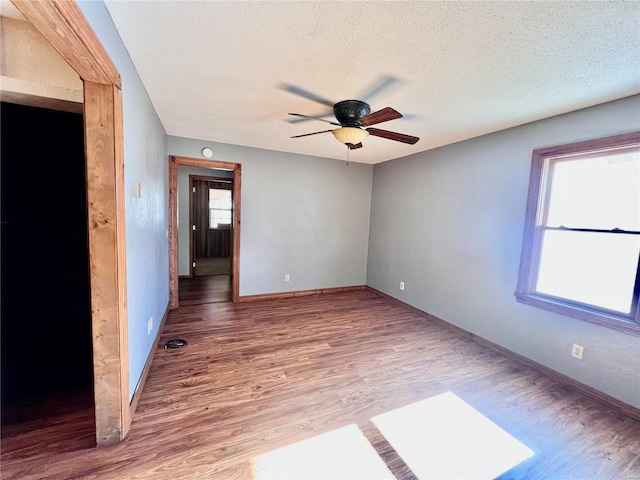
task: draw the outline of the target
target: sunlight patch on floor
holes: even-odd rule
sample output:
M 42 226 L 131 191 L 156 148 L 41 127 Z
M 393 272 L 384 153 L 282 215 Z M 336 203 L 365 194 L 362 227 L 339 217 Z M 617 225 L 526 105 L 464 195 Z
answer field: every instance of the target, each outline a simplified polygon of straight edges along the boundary
M 253 478 L 257 480 L 286 479 L 296 480 L 319 479 L 327 480 L 358 479 L 395 479 L 383 461 L 358 427 L 354 424 L 298 442 L 254 458 L 252 462 Z
M 451 392 L 446 393 L 373 417 L 372 421 L 409 467 L 420 480 L 439 479 L 492 479 L 505 472 L 534 455 L 533 451 Z

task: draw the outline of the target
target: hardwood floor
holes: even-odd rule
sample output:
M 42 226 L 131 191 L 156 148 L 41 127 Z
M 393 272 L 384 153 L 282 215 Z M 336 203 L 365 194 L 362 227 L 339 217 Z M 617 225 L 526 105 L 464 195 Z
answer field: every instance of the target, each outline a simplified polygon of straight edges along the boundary
M 251 458 L 355 422 L 398 478 L 409 479 L 415 477 L 370 421 L 372 417 L 450 390 L 534 451 L 535 455 L 500 477 L 507 479 L 585 479 L 640 478 L 640 422 L 482 346 L 459 333 L 428 320 L 367 290 L 353 292 L 235 304 L 221 303 L 184 306 L 170 313 L 160 343 L 176 336 L 190 341 L 184 349 L 157 350 L 128 438 L 123 443 L 109 447 L 50 453 L 44 438 L 19 437 L 16 442 L 40 442 L 41 447 L 25 458 L 2 457 L 2 478 L 204 478 L 237 479 L 252 478 Z
M 182 306 L 209 303 L 229 302 L 231 299 L 231 275 L 211 275 L 209 276 L 196 276 L 189 278 L 185 277 L 179 279 L 179 304 Z

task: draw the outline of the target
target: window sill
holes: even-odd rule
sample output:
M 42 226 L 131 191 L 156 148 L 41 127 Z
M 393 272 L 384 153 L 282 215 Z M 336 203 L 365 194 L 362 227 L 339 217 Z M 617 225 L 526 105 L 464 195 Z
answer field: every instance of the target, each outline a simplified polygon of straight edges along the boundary
M 575 303 L 557 300 L 539 295 L 517 292 L 515 294 L 518 302 L 577 319 L 586 321 L 603 326 L 625 333 L 640 336 L 640 324 L 635 322 L 627 317 L 609 314 Z

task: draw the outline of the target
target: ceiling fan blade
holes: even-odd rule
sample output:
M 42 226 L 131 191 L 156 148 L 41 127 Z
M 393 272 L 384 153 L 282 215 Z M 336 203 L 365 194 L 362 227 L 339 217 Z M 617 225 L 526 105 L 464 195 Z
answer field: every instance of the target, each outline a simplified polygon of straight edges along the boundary
M 380 129 L 374 128 L 367 128 L 366 130 L 372 135 L 404 143 L 410 144 L 414 144 L 419 141 L 419 137 L 412 136 Z
M 360 125 L 364 126 L 368 126 L 377 124 L 396 119 L 402 118 L 402 114 L 390 107 L 386 107 L 386 108 L 370 114 L 364 117 L 359 120 Z
M 386 75 L 381 75 L 357 98 L 359 98 L 366 102 L 370 102 L 373 98 L 379 95 L 384 91 L 401 82 L 401 80 L 397 78 Z
M 322 104 L 327 106 L 333 108 L 335 102 L 332 102 L 313 93 L 296 86 L 282 83 L 277 87 L 288 92 L 308 99 Z
M 349 149 L 352 150 L 362 148 L 362 144 L 361 142 L 357 144 L 348 144 Z
M 290 118 L 287 123 L 296 124 L 308 121 L 312 119 L 325 117 L 331 115 L 333 115 L 333 110 L 331 110 L 314 116 L 310 116 L 310 118 L 303 117 L 299 117 L 291 119 Z
M 332 125 L 341 126 L 339 123 L 322 118 L 321 117 L 311 116 L 295 113 L 289 113 L 289 115 L 299 117 L 306 119 L 313 119 L 321 121 L 332 124 Z
M 314 132 L 306 134 L 298 135 L 290 137 L 291 138 L 298 138 L 313 135 L 330 132 L 332 131 L 330 128 L 329 130 Z

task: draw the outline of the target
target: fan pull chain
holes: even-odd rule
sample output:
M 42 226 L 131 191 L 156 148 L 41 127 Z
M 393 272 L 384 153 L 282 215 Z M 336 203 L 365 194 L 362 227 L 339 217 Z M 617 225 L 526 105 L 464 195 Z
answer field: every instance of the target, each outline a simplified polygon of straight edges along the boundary
M 350 149 L 348 145 L 347 146 L 347 159 L 346 166 L 349 166 L 350 153 Z

